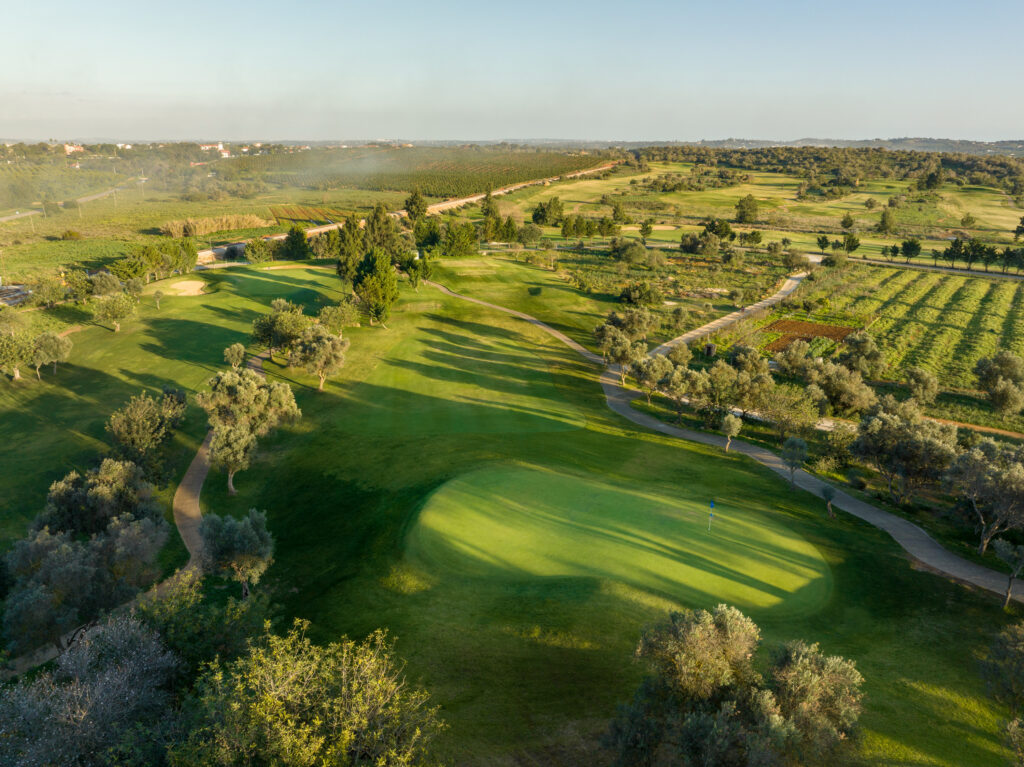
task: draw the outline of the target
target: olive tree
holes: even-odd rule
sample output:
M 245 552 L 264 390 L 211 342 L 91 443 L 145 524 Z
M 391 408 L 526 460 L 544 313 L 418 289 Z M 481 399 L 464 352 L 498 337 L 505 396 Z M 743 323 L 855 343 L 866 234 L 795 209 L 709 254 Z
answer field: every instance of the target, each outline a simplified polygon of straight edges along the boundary
M 302 336 L 293 346 L 290 359 L 290 365 L 301 367 L 308 372 L 317 376 L 319 380 L 318 391 L 323 391 L 326 378 L 338 372 L 345 364 L 345 354 L 350 344 L 348 340 L 333 334 L 321 325 L 314 325 L 307 329 Z
M 937 377 L 929 371 L 920 367 L 911 367 L 906 370 L 908 388 L 915 400 L 922 405 L 928 405 L 934 402 L 939 392 L 939 385 Z
M 636 767 L 660 764 L 745 765 L 832 763 L 838 751 L 849 742 L 860 714 L 862 678 L 851 661 L 823 654 L 817 645 L 797 641 L 786 644 L 765 663 L 757 660 L 761 634 L 755 623 L 734 608 L 722 604 L 713 609 L 670 614 L 669 620 L 645 631 L 635 653 L 650 669 L 628 706 L 621 706 L 604 741 L 614 754 L 616 765 Z
M 981 441 L 972 448 L 955 456 L 942 476 L 948 490 L 964 500 L 965 506 L 969 509 L 979 535 L 979 553 L 984 554 L 993 538 L 1001 533 L 1024 528 L 1024 465 L 1019 461 L 1016 453 L 1002 447 L 989 438 Z
M 301 414 L 290 387 L 285 382 L 269 382 L 252 370 L 245 369 L 238 371 L 231 370 L 219 373 L 209 380 L 210 391 L 199 393 L 197 403 L 207 412 L 210 425 L 214 432 L 210 452 L 213 461 L 223 466 L 227 471 L 229 493 L 237 494 L 232 480 L 236 473 L 247 468 L 259 438 L 265 436 L 281 422 L 300 418 Z
M 661 383 L 672 374 L 674 367 L 670 361 L 661 355 L 648 356 L 644 355 L 641 359 L 634 361 L 630 367 L 633 376 L 646 396 L 649 405 L 653 392 L 657 390 Z
M 250 593 L 250 586 L 257 583 L 271 563 L 274 545 L 273 539 L 266 526 L 266 514 L 251 508 L 246 517 L 238 518 L 206 514 L 202 518 L 199 530 L 203 543 L 203 565 L 205 570 L 227 575 L 241 584 L 242 598 L 247 599 Z
M 224 360 L 236 371 L 241 367 L 245 360 L 246 354 L 246 350 L 243 344 L 237 342 L 224 349 Z
M 730 413 L 724 416 L 721 423 L 721 430 L 726 438 L 725 452 L 728 452 L 732 439 L 738 436 L 742 428 L 743 423 L 741 419 Z
M 782 458 L 789 470 L 790 476 L 791 486 L 795 485 L 795 473 L 797 469 L 801 468 L 807 459 L 808 455 L 808 449 L 807 444 L 803 439 L 793 436 L 789 436 L 785 441 L 782 448 Z
M 1013 544 L 1004 539 L 995 539 L 992 543 L 993 549 L 998 558 L 1004 562 L 1010 569 L 1003 607 L 1007 608 L 1012 597 L 1012 589 L 1014 580 L 1024 568 L 1024 546 Z
M 307 637 L 308 622 L 297 620 L 285 636 L 269 635 L 252 644 L 248 653 L 230 663 L 216 658 L 198 682 L 191 714 L 196 722 L 186 742 L 172 749 L 169 760 L 176 767 L 201 764 L 213 767 L 241 767 L 254 764 L 315 764 L 324 767 L 349 767 L 356 764 L 413 767 L 434 763 L 429 750 L 433 737 L 444 727 L 424 691 L 410 686 L 403 677 L 392 645 L 382 631 L 375 632 L 359 643 L 345 638 L 325 646 L 313 644 Z
M 358 310 L 356 304 L 350 300 L 346 300 L 333 305 L 323 306 L 318 315 L 319 323 L 340 337 L 343 333 L 344 329 L 355 324 L 358 318 Z
M 33 351 L 31 339 L 22 332 L 0 335 L 0 369 L 9 374 L 13 381 L 21 380 L 21 368 L 33 363 Z
M 112 617 L 81 637 L 57 660 L 54 668 L 0 688 L 0 719 L 3 723 L 3 735 L 0 739 L 0 764 L 42 767 L 50 765 L 75 765 L 79 767 L 100 767 L 115 763 L 117 752 L 127 752 L 143 758 L 143 763 L 157 764 L 162 760 L 164 747 L 158 734 L 171 719 L 170 683 L 178 661 L 165 647 L 157 633 L 132 617 L 124 615 Z
M 133 396 L 126 405 L 112 414 L 105 427 L 114 441 L 114 450 L 119 458 L 132 462 L 141 468 L 150 480 L 163 480 L 163 465 L 159 455 L 161 449 L 171 438 L 183 419 L 186 407 L 185 393 L 175 390 L 165 390 L 159 401 L 148 394 Z
M 129 295 L 125 293 L 117 293 L 96 300 L 93 309 L 94 319 L 98 322 L 109 322 L 113 327 L 115 333 L 120 331 L 121 322 L 134 314 L 137 307 L 136 301 Z
M 982 674 L 986 681 L 990 692 L 998 701 L 1008 706 L 1012 715 L 1016 716 L 1024 705 L 1024 620 L 1006 626 L 996 637 L 982 662 Z
M 55 376 L 58 362 L 66 362 L 69 358 L 73 344 L 70 338 L 58 334 L 51 331 L 46 331 L 35 337 L 32 344 L 32 361 L 36 371 L 37 379 L 41 379 L 40 372 L 41 366 L 51 364 Z

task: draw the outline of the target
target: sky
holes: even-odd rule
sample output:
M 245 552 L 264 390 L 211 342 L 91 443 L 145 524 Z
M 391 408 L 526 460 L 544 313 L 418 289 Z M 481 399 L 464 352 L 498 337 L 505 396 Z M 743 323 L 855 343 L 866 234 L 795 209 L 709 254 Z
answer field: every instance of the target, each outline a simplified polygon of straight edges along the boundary
M 23 2 L 0 12 L 5 41 L 0 48 L 0 139 L 228 140 L 320 140 L 371 138 L 482 140 L 544 138 L 638 141 L 654 140 L 936 137 L 987 140 L 1024 138 L 1024 60 L 1020 55 L 1024 0 L 860 0 L 854 3 L 831 0 L 687 0 L 460 2 L 349 3 L 345 0 L 124 2 L 55 0 L 44 5 Z

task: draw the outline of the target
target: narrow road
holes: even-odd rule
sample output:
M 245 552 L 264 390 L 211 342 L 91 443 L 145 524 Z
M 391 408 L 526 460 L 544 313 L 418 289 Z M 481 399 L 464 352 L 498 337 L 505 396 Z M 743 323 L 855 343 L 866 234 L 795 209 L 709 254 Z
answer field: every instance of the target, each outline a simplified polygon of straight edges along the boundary
M 833 505 L 889 534 L 909 555 L 930 569 L 998 595 L 1004 595 L 1008 579 L 1006 575 L 964 559 L 946 550 L 917 525 L 836 489 Z M 609 408 L 635 424 L 673 437 L 724 448 L 726 439 L 719 435 L 675 427 L 634 409 L 631 404 L 640 394 L 619 384 L 619 366 L 610 366 L 602 370 L 600 381 Z M 590 362 L 603 366 L 602 358 L 531 315 L 457 293 L 435 282 L 426 281 L 448 295 L 524 319 L 570 347 Z M 789 470 L 780 457 L 767 449 L 733 438 L 731 445 L 732 451 L 744 454 L 788 480 Z M 795 485 L 819 497 L 827 483 L 800 469 L 795 474 Z M 1014 601 L 1024 602 L 1023 580 L 1014 579 Z M 707 333 L 703 327 L 691 332 Z
M 500 188 L 491 192 L 492 197 L 504 195 L 527 187 L 551 183 L 561 179 L 576 178 L 605 171 L 614 167 L 619 163 L 613 162 L 592 168 L 562 175 L 527 181 Z M 427 213 L 432 215 L 451 210 L 483 200 L 486 194 L 482 193 L 432 204 L 427 207 Z M 244 244 L 251 240 L 242 240 L 228 245 L 205 249 L 198 252 L 199 262 L 208 265 L 219 256 L 223 256 L 230 247 Z M 321 234 L 328 231 L 341 228 L 344 223 L 332 223 L 304 230 L 308 236 Z M 268 240 L 283 240 L 288 234 L 281 233 L 267 236 L 262 239 Z M 391 214 L 399 219 L 407 214 L 403 209 Z
M 128 189 L 127 184 L 136 179 L 129 179 L 125 184 L 106 190 L 81 197 L 75 200 L 79 204 L 96 200 L 114 194 L 115 191 Z M 38 209 L 30 209 L 25 211 L 0 217 L 0 223 L 16 220 L 27 217 L 37 215 L 41 215 L 42 211 Z
M 775 294 L 758 302 L 726 315 L 668 341 L 655 348 L 650 354 L 666 354 L 673 348 L 681 344 L 688 344 L 731 326 L 763 310 L 768 309 L 777 304 L 794 292 L 808 275 L 808 272 L 800 272 L 789 277 Z

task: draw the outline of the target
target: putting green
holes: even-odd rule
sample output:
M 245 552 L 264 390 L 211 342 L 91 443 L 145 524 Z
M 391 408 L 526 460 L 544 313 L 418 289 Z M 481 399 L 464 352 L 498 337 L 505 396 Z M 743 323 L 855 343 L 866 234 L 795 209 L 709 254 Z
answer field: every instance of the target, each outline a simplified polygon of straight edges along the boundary
M 504 578 L 578 576 L 613 579 L 690 604 L 728 603 L 744 609 L 769 608 L 802 612 L 820 607 L 829 597 L 832 573 L 819 551 L 805 539 L 762 511 L 750 511 L 718 505 L 710 534 L 707 500 L 686 497 L 684 489 L 678 498 L 587 478 L 508 465 L 475 470 L 448 482 L 430 497 L 407 541 L 407 555 L 433 569 L 463 576 Z

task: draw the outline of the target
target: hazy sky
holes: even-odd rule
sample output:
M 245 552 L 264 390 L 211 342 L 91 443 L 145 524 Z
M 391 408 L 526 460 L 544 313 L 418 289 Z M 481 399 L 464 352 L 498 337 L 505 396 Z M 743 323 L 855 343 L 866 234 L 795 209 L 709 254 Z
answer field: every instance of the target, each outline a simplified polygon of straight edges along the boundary
M 934 136 L 990 140 L 1024 137 L 1024 60 L 1021 56 L 1024 0 L 858 0 L 697 0 L 608 2 L 597 0 L 348 3 L 341 0 L 161 2 L 6 2 L 0 18 L 4 33 L 0 56 L 0 138 L 247 139 L 309 139 L 399 137 L 428 139 L 577 138 L 636 140 L 664 139 Z

